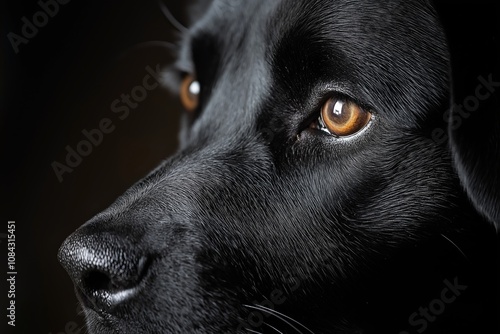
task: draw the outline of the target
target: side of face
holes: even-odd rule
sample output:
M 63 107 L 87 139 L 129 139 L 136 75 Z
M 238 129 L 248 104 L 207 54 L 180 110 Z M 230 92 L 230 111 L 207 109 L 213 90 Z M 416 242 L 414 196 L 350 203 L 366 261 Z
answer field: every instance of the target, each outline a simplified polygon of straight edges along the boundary
M 146 273 L 140 278 L 140 293 L 105 310 L 83 300 L 90 333 L 147 333 L 161 331 L 171 333 L 274 333 L 272 328 L 284 333 L 361 333 L 404 330 L 410 315 L 461 266 L 464 257 L 448 241 L 466 245 L 465 235 L 475 217 L 460 190 L 447 147 L 433 137 L 433 130 L 446 127 L 441 118 L 449 103 L 449 66 L 445 38 L 432 8 L 424 1 L 392 1 L 384 5 L 375 1 L 215 1 L 187 32 L 178 63 L 180 82 L 189 75 L 201 87 L 184 118 L 179 152 L 130 189 L 108 209 L 82 226 L 68 242 L 74 249 L 82 238 L 105 245 L 119 237 L 119 244 L 148 259 Z M 352 119 L 338 113 L 353 112 Z

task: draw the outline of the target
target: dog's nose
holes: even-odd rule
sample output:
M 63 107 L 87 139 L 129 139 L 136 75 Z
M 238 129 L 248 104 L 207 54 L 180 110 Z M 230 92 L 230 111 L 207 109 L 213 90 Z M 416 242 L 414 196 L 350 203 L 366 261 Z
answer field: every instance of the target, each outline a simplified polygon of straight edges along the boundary
M 150 259 L 125 241 L 123 237 L 119 237 L 109 234 L 87 235 L 76 232 L 66 239 L 59 251 L 58 256 L 60 262 L 70 275 L 84 304 L 98 312 L 108 312 L 114 307 L 133 297 L 139 291 L 141 282 L 148 270 Z

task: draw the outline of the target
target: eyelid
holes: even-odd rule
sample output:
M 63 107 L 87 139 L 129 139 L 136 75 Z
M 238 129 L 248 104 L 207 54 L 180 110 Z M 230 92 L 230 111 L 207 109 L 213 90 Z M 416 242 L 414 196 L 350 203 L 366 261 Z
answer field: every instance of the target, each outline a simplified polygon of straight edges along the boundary
M 316 101 L 317 109 L 321 110 L 321 108 L 326 101 L 331 98 L 337 98 L 356 103 L 359 106 L 365 110 L 375 114 L 376 110 L 368 97 L 363 94 L 361 90 L 354 85 L 350 83 L 346 82 L 337 82 L 335 83 L 324 83 L 314 87 L 313 92 L 312 98 Z
M 345 103 L 353 103 L 355 104 L 365 111 L 374 114 L 373 109 L 371 106 L 364 102 L 352 97 L 353 95 L 347 93 L 335 91 L 328 93 L 323 99 L 322 98 L 319 108 L 320 112 L 322 107 L 328 100 L 329 100 L 333 98 L 344 102 Z
M 164 87 L 170 92 L 175 95 L 178 95 L 180 91 L 180 83 L 182 82 L 183 76 L 182 72 L 175 68 L 175 66 L 170 66 L 165 69 L 162 73 L 161 78 L 161 82 L 163 86 Z

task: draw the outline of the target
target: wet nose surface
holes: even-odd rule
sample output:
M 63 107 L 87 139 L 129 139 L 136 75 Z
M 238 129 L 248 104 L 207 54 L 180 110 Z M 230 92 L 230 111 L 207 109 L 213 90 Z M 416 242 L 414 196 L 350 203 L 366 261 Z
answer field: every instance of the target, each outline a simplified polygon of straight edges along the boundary
M 112 308 L 125 302 L 136 294 L 140 289 L 140 284 L 147 272 L 151 259 L 139 251 L 121 237 L 110 234 L 82 235 L 77 232 L 65 240 L 58 253 L 59 260 L 72 279 L 84 305 L 98 312 L 109 312 Z

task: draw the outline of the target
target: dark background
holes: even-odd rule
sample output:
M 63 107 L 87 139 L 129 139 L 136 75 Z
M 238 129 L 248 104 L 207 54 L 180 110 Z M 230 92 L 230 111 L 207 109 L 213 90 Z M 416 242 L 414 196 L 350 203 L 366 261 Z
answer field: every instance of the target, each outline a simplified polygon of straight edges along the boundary
M 1 328 L 7 328 L 7 333 L 77 333 L 66 330 L 75 324 L 81 329 L 85 321 L 77 311 L 77 303 L 70 280 L 56 259 L 58 247 L 69 234 L 99 211 L 105 209 L 114 199 L 176 149 L 177 141 L 177 126 L 180 106 L 177 98 L 163 88 L 156 88 L 123 122 L 111 110 L 111 103 L 123 93 L 129 94 L 134 86 L 141 85 L 148 65 L 153 68 L 158 64 L 166 66 L 172 62 L 174 53 L 156 44 L 141 44 L 150 41 L 166 41 L 175 43 L 179 38 L 177 31 L 163 16 L 156 1 L 72 1 L 59 7 L 59 12 L 26 44 L 21 44 L 17 55 L 6 37 L 9 32 L 21 34 L 23 15 L 32 22 L 32 15 L 41 10 L 36 1 L 5 1 L 1 7 L 2 17 L 1 83 L 0 88 L 2 139 L 0 146 L 2 151 L 3 184 L 2 217 L 0 233 L 6 233 L 7 220 L 16 220 L 16 331 L 6 325 L 7 290 L 4 277 L 6 270 L 2 269 L 0 288 Z M 499 13 L 497 1 L 471 1 L 467 3 L 441 2 L 439 8 L 449 34 L 456 80 L 460 83 L 455 100 L 459 102 L 474 92 L 479 76 L 491 74 L 499 81 Z M 63 182 L 59 182 L 51 165 L 55 161 L 65 164 L 67 144 L 73 148 L 84 138 L 82 131 L 95 129 L 103 118 L 110 118 L 116 127 L 72 172 L 63 174 Z M 181 21 L 185 21 L 184 1 L 165 0 L 171 10 Z M 498 95 L 486 102 L 499 111 Z M 6 248 L 5 239 L 1 239 L 2 257 Z
M 0 233 L 7 233 L 7 220 L 16 220 L 16 324 L 15 333 L 70 333 L 65 328 L 70 321 L 82 327 L 85 321 L 77 312 L 77 302 L 71 282 L 56 258 L 58 248 L 65 238 L 80 225 L 110 204 L 118 196 L 157 165 L 162 160 L 175 151 L 177 143 L 177 128 L 180 105 L 176 97 L 162 87 L 148 92 L 147 98 L 122 121 L 111 110 L 111 103 L 142 83 L 147 67 L 167 66 L 172 63 L 174 52 L 154 43 L 141 44 L 150 41 L 166 41 L 174 43 L 180 39 L 177 31 L 162 14 L 157 1 L 73 1 L 59 7 L 59 12 L 26 44 L 21 44 L 16 55 L 7 37 L 8 32 L 21 33 L 23 15 L 32 22 L 33 14 L 41 10 L 36 1 L 8 1 L 1 10 L 4 17 L 2 36 L 2 118 L 2 167 L 6 169 L 3 174 L 7 187 L 2 189 L 7 204 L 1 221 Z M 67 144 L 75 150 L 78 143 L 85 138 L 81 131 L 96 129 L 103 118 L 111 119 L 116 128 L 112 133 L 104 135 L 102 142 L 70 173 L 63 174 L 63 182 L 59 182 L 51 165 L 55 161 L 65 164 Z M 0 292 L 1 328 L 11 329 L 6 326 L 7 289 L 5 285 L 5 263 L 2 257 Z M 172 12 L 182 21 L 184 16 L 178 1 L 165 1 Z M 3 256 L 6 243 L 4 238 L 1 245 Z

